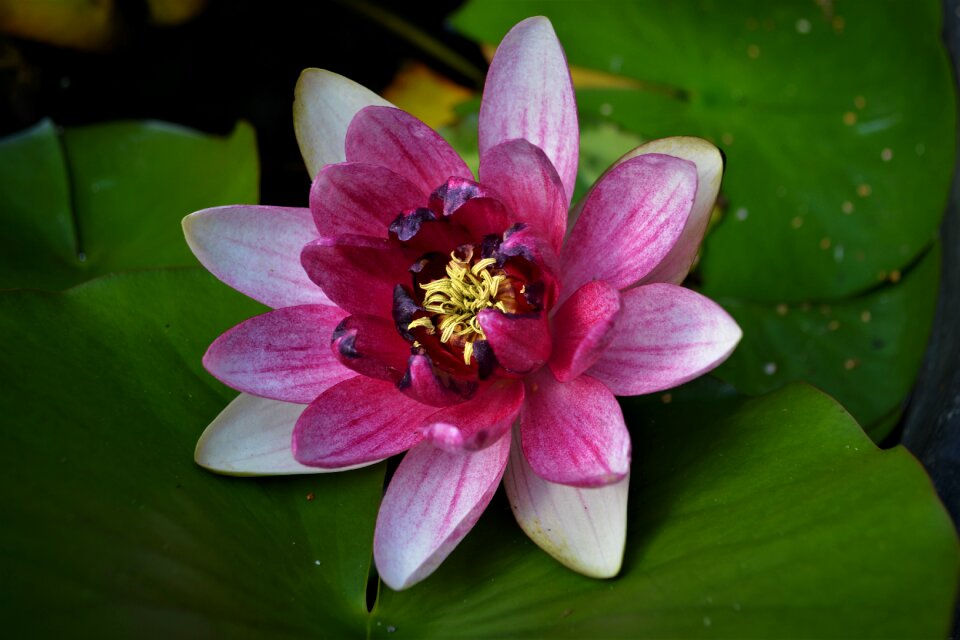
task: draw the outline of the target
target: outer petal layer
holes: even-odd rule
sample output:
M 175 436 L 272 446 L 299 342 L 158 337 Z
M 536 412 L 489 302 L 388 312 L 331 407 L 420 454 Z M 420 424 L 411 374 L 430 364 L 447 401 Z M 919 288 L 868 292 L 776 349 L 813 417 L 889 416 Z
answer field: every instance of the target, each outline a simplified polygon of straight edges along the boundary
M 547 370 L 543 370 L 528 379 L 526 399 L 521 412 L 520 428 L 523 451 L 529 464 L 540 477 L 551 482 L 580 487 L 598 487 L 614 483 L 625 477 L 629 470 L 631 452 L 630 439 L 620 407 L 612 393 L 600 382 L 585 375 L 566 383 L 558 383 Z
M 391 481 L 380 507 L 374 539 L 374 555 L 378 571 L 386 584 L 396 590 L 405 589 L 429 576 L 452 551 L 474 525 L 496 491 L 508 459 L 511 439 L 507 434 L 494 445 L 474 453 L 449 453 L 424 442 L 411 450 L 401 463 Z
M 574 379 L 589 368 L 600 358 L 613 336 L 612 330 L 620 314 L 621 308 L 620 295 L 615 288 L 601 280 L 587 283 L 575 292 L 570 297 L 560 308 L 554 318 L 555 345 L 549 366 L 559 382 L 567 382 Z
M 525 19 L 513 27 L 500 44 L 488 71 L 479 116 L 479 145 L 482 165 L 487 151 L 505 141 L 522 138 L 543 150 L 555 168 L 564 185 L 567 204 L 572 197 L 576 177 L 579 146 L 579 133 L 575 98 L 571 78 L 564 53 L 549 20 L 543 17 Z
M 326 468 L 335 468 L 368 463 L 400 453 L 418 443 L 423 438 L 419 426 L 437 409 L 413 401 L 400 394 L 391 383 L 361 376 L 357 376 L 330 388 L 310 405 L 300 417 L 293 431 L 292 448 L 294 458 L 302 464 Z
M 684 280 L 696 257 L 719 192 L 724 166 L 723 158 L 720 152 L 714 145 L 703 139 L 692 137 L 669 137 L 648 142 L 636 148 L 617 161 L 616 165 L 637 156 L 652 153 L 669 155 L 690 161 L 696 165 L 698 174 L 697 191 L 692 209 L 679 239 L 664 259 L 641 282 L 665 282 L 679 284 Z
M 306 406 L 255 397 L 247 394 L 240 394 L 214 420 L 205 430 L 197 444 L 195 455 L 195 462 L 208 470 L 227 475 L 246 476 L 304 474 L 328 472 L 335 469 L 323 469 L 302 465 L 293 458 L 290 443 L 294 425 Z M 357 467 L 346 467 L 339 470 Z
M 580 216 L 568 237 L 561 256 L 564 291 L 567 295 L 592 279 L 604 279 L 616 288 L 628 287 L 650 273 L 670 251 L 679 237 L 690 212 L 697 187 L 697 170 L 693 163 L 669 156 L 648 154 L 633 158 L 615 167 L 597 183 L 588 196 Z
M 472 173 L 460 157 L 441 136 L 415 117 L 399 109 L 387 107 L 367 107 L 356 114 L 347 131 L 345 144 L 347 161 L 364 162 L 383 166 L 402 176 L 428 194 L 451 177 L 473 179 Z
M 302 246 L 318 237 L 308 209 L 272 207 L 250 205 L 217 207 L 196 212 L 185 217 L 182 224 L 187 243 L 200 262 L 218 278 L 233 288 L 264 304 L 274 308 L 305 304 L 332 304 L 323 291 L 308 278 L 301 265 L 298 256 Z
M 480 168 L 481 182 L 495 190 L 505 205 L 511 210 L 513 221 L 527 224 L 550 243 L 555 253 L 559 253 L 566 229 L 567 209 L 567 200 L 563 184 L 556 170 L 542 150 L 525 140 L 517 139 L 503 142 L 486 151 Z
M 716 303 L 695 292 L 675 285 L 660 283 L 638 287 L 623 294 L 624 312 L 608 348 L 588 373 L 604 383 L 617 395 L 637 395 L 671 388 L 699 376 L 717 366 L 729 356 L 742 336 L 742 332 L 734 320 Z
M 520 451 L 515 447 L 511 452 L 510 461 L 504 477 L 504 485 L 515 516 L 522 529 L 535 543 L 560 562 L 571 569 L 591 577 L 608 578 L 617 574 L 621 567 L 625 545 L 629 475 L 613 485 L 591 489 L 581 489 L 548 482 L 539 477 L 527 463 Z
M 315 177 L 324 165 L 346 161 L 344 142 L 348 126 L 357 112 L 369 105 L 392 106 L 389 102 L 362 86 L 344 77 L 329 71 L 310 68 L 302 72 L 296 85 L 293 111 L 295 134 L 304 160 L 311 177 Z
M 250 319 L 224 333 L 212 343 L 203 358 L 203 363 L 209 372 L 225 384 L 240 391 L 271 399 L 304 404 L 309 403 L 329 387 L 356 374 L 341 365 L 330 349 L 330 338 L 335 328 L 344 317 L 345 312 L 335 307 L 316 305 L 305 305 L 279 309 Z

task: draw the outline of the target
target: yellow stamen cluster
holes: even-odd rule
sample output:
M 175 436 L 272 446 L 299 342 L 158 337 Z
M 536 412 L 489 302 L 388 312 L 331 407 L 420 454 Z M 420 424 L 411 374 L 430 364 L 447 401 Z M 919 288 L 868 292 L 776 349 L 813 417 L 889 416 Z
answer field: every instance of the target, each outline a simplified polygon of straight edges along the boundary
M 439 330 L 441 343 L 446 343 L 453 339 L 463 342 L 464 362 L 469 365 L 476 339 L 487 339 L 477 319 L 477 313 L 486 308 L 497 308 L 506 313 L 505 304 L 497 299 L 498 292 L 507 276 L 490 274 L 489 268 L 497 262 L 492 258 L 482 259 L 471 265 L 472 255 L 460 260 L 454 251 L 446 267 L 446 277 L 419 286 L 426 292 L 422 307 L 434 316 L 416 319 L 407 326 L 409 330 L 422 326 L 430 335 Z

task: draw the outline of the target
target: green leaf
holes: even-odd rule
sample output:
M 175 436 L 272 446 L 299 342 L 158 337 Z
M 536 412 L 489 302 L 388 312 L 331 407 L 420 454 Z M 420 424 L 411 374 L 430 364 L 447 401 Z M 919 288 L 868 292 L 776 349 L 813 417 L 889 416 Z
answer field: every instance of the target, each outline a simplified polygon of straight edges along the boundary
M 903 447 L 880 452 L 837 403 L 808 386 L 794 385 L 761 399 L 662 403 L 638 400 L 627 403 L 628 414 L 645 417 L 633 420 L 634 457 L 626 558 L 621 576 L 611 581 L 590 580 L 568 571 L 531 545 L 518 531 L 506 506 L 498 502 L 433 577 L 405 592 L 382 591 L 371 628 L 377 637 L 704 637 L 757 638 L 944 637 L 948 630 L 960 563 L 956 533 L 922 469 Z
M 842 400 L 845 408 L 868 427 L 868 431 L 879 441 L 896 426 L 896 420 L 880 421 L 889 414 L 898 415 L 902 401 L 911 390 L 921 363 L 935 313 L 940 256 L 938 244 L 919 263 L 907 271 L 898 285 L 886 285 L 862 295 L 824 303 L 781 304 L 753 303 L 730 299 L 719 300 L 735 318 L 747 337 L 728 360 L 714 374 L 734 384 L 742 392 L 753 395 L 764 394 L 793 381 L 805 380 Z
M 916 376 L 931 323 L 939 273 L 933 265 L 909 276 L 911 291 L 881 286 L 926 259 L 944 209 L 955 157 L 956 97 L 947 56 L 940 39 L 940 3 L 888 3 L 882 12 L 865 3 L 653 2 L 595 2 L 587 12 L 571 2 L 471 0 L 453 20 L 460 29 L 485 42 L 496 43 L 515 22 L 534 14 L 551 18 L 571 64 L 590 73 L 574 73 L 586 145 L 581 150 L 581 182 L 596 176 L 597 159 L 613 160 L 634 144 L 609 135 L 603 148 L 592 143 L 601 124 L 648 139 L 674 135 L 700 135 L 723 147 L 727 160 L 722 190 L 726 213 L 707 238 L 696 277 L 702 293 L 722 301 L 744 327 L 744 340 L 721 374 L 747 393 L 767 392 L 793 380 L 807 380 L 835 394 L 879 441 L 897 424 L 894 420 L 873 423 L 897 412 Z M 855 332 L 861 312 L 876 308 L 877 321 Z M 834 309 L 834 318 L 816 316 L 822 305 Z M 840 330 L 830 331 L 831 320 L 840 320 Z
M 254 131 L 243 122 L 225 139 L 207 136 L 173 125 L 157 122 L 127 122 L 72 128 L 60 132 L 47 120 L 32 128 L 0 141 L 0 162 L 6 169 L 0 176 L 0 222 L 6 230 L 0 243 L 5 258 L 0 264 L 0 288 L 32 287 L 58 290 L 108 272 L 163 266 L 180 266 L 197 264 L 182 238 L 179 219 L 196 209 L 226 204 L 258 202 L 258 169 Z
M 954 530 L 918 464 L 902 449 L 879 452 L 837 404 L 809 387 L 794 387 L 747 402 L 701 383 L 676 391 L 669 405 L 654 399 L 625 401 L 636 451 L 626 560 L 622 576 L 610 582 L 587 579 L 566 570 L 526 540 L 500 497 L 438 573 L 406 593 L 381 590 L 374 616 L 366 614 L 365 597 L 374 522 L 384 477 L 384 465 L 346 473 L 265 479 L 219 477 L 194 466 L 191 453 L 200 432 L 234 394 L 203 372 L 199 358 L 211 340 L 232 324 L 264 309 L 194 269 L 111 275 L 63 293 L 11 292 L 0 294 L 0 380 L 7 417 L 0 463 L 0 506 L 7 517 L 0 538 L 6 557 L 0 598 L 7 604 L 7 626 L 16 636 L 98 636 L 362 637 L 369 629 L 374 635 L 491 637 L 569 634 L 580 636 L 943 636 L 957 578 L 958 553 Z
M 0 465 L 4 578 L 1 590 L 7 631 L 16 637 L 258 637 L 363 635 L 366 623 L 366 585 L 371 556 L 373 526 L 383 482 L 384 465 L 350 472 L 272 479 L 230 478 L 210 474 L 193 464 L 193 448 L 202 430 L 235 394 L 204 373 L 199 360 L 208 345 L 223 329 L 264 309 L 196 269 L 108 276 L 63 293 L 15 292 L 0 294 L 0 386 L 5 414 Z
M 760 3 L 744 0 L 725 2 L 594 2 L 588 12 L 575 3 L 556 3 L 543 0 L 473 0 L 454 18 L 458 28 L 482 41 L 496 43 L 515 22 L 532 15 L 547 15 L 553 23 L 571 64 L 615 75 L 634 84 L 634 88 L 583 89 L 578 94 L 579 110 L 587 116 L 608 119 L 647 139 L 675 135 L 697 135 L 713 139 L 728 155 L 724 186 L 731 213 L 709 239 L 701 268 L 708 293 L 774 303 L 837 297 L 862 292 L 913 261 L 932 241 L 945 207 L 955 156 L 956 98 L 948 58 L 940 40 L 941 10 L 939 2 L 891 2 L 880 11 L 872 3 Z M 841 247 L 842 265 L 837 267 L 836 248 Z

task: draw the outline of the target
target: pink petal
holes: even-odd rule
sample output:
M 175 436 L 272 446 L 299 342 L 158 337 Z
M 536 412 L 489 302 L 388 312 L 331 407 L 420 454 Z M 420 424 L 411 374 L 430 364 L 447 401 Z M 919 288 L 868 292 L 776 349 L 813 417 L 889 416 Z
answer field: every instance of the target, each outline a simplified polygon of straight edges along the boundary
M 429 358 L 423 355 L 414 355 L 409 358 L 408 370 L 398 385 L 399 390 L 407 396 L 421 403 L 436 407 L 445 407 L 464 402 L 472 397 L 478 386 L 472 382 L 457 381 L 451 378 L 445 382 L 437 375 Z
M 435 446 L 451 452 L 475 451 L 491 445 L 509 430 L 520 410 L 524 396 L 524 387 L 520 381 L 502 379 L 494 382 L 469 401 L 439 411 L 431 416 L 424 431 L 425 438 Z
M 293 458 L 290 443 L 295 423 L 307 405 L 270 400 L 240 393 L 213 421 L 205 430 L 197 444 L 195 452 L 195 462 L 208 470 L 225 475 L 246 476 L 312 474 L 356 468 L 355 466 L 338 469 L 323 469 L 302 465 Z
M 679 237 L 688 217 L 697 188 L 697 172 L 694 164 L 685 160 L 657 154 L 647 154 L 630 159 L 615 167 L 596 184 L 588 196 L 580 216 L 567 239 L 561 256 L 564 296 L 593 279 L 603 279 L 618 289 L 632 285 L 652 271 L 670 251 Z
M 362 376 L 356 376 L 332 387 L 317 398 L 303 413 L 297 422 L 292 435 L 292 449 L 294 458 L 302 464 L 326 468 L 334 468 L 365 463 L 385 458 L 409 449 L 423 439 L 419 426 L 437 409 L 423 405 L 405 397 L 390 383 Z
M 478 314 L 479 323 L 485 334 L 499 365 L 509 373 L 520 375 L 530 374 L 545 364 L 550 356 L 551 350 L 550 328 L 544 312 L 526 315 L 503 313 L 495 309 L 485 309 Z
M 516 139 L 503 142 L 487 150 L 481 160 L 480 173 L 482 182 L 497 192 L 501 200 L 510 210 L 514 221 L 527 224 L 548 241 L 555 252 L 559 253 L 566 229 L 567 209 L 567 200 L 562 181 L 550 161 L 541 149 L 522 139 Z
M 439 247 L 456 247 L 462 244 L 472 243 L 473 239 L 465 228 L 447 218 L 437 215 L 431 208 L 420 207 L 412 209 L 407 209 L 393 219 L 389 227 L 390 235 L 403 243 L 403 246 L 426 253 L 434 251 Z
M 279 309 L 247 320 L 224 333 L 212 343 L 203 358 L 203 364 L 211 374 L 225 384 L 240 391 L 275 400 L 306 404 L 312 401 L 329 387 L 356 374 L 342 366 L 330 350 L 330 339 L 335 328 L 344 317 L 345 312 L 335 307 L 319 305 L 305 305 Z
M 357 234 L 385 238 L 389 227 L 396 217 L 406 210 L 424 205 L 427 201 L 427 194 L 404 178 L 386 168 L 376 165 L 360 163 L 342 163 L 325 166 L 316 177 L 310 192 L 310 206 L 317 228 L 322 236 L 331 237 L 343 234 Z
M 412 449 L 397 468 L 381 504 L 374 537 L 374 557 L 380 576 L 387 585 L 396 590 L 405 589 L 429 577 L 473 527 L 493 496 L 504 472 L 510 449 L 510 436 L 504 436 L 494 445 L 480 451 L 468 453 L 450 453 L 424 443 Z
M 504 486 L 515 516 L 522 529 L 536 544 L 568 568 L 594 578 L 607 578 L 615 576 L 621 568 L 625 547 L 629 475 L 614 484 L 599 488 L 584 489 L 548 482 L 539 477 L 528 464 L 518 447 L 513 447 L 504 479 Z
M 467 229 L 472 238 L 480 239 L 488 235 L 501 235 L 512 226 L 513 222 L 511 213 L 500 201 L 490 197 L 476 197 L 467 201 L 452 214 L 451 221 Z
M 296 137 L 310 176 L 314 178 L 324 165 L 346 161 L 344 142 L 348 126 L 356 113 L 369 105 L 392 106 L 388 102 L 364 87 L 336 73 L 319 69 L 306 69 L 301 74 L 296 85 L 293 112 Z
M 579 487 L 598 487 L 614 483 L 626 476 L 629 470 L 631 452 L 630 439 L 620 407 L 612 393 L 600 382 L 584 375 L 566 383 L 558 383 L 545 368 L 528 379 L 526 399 L 521 414 L 521 439 L 524 455 L 537 475 L 547 481 Z
M 522 138 L 543 150 L 563 182 L 567 204 L 571 200 L 576 178 L 579 146 L 579 133 L 575 98 L 571 78 L 564 53 L 549 20 L 543 17 L 534 17 L 523 21 L 513 27 L 500 44 L 488 71 L 479 116 L 479 148 L 482 159 L 491 148 L 509 140 Z
M 219 279 L 235 289 L 262 303 L 274 308 L 304 304 L 332 304 L 322 290 L 308 278 L 300 263 L 299 254 L 303 245 L 318 237 L 308 209 L 240 205 L 211 208 L 190 214 L 183 219 L 183 228 L 187 243 L 200 262 Z
M 614 336 L 612 330 L 620 315 L 621 303 L 619 292 L 603 280 L 588 282 L 575 292 L 570 297 L 559 309 L 554 317 L 554 347 L 549 366 L 559 382 L 567 382 L 577 377 L 592 366 L 601 356 Z
M 339 306 L 353 314 L 370 314 L 391 317 L 392 313 L 394 289 L 398 283 L 410 282 L 409 268 L 419 255 L 396 246 L 386 239 L 355 235 L 342 235 L 332 238 L 319 238 L 302 248 L 301 263 L 312 281 L 318 284 L 327 296 Z
M 639 155 L 654 153 L 672 156 L 693 162 L 697 167 L 698 176 L 697 191 L 694 203 L 680 238 L 664 259 L 640 283 L 663 282 L 679 284 L 684 280 L 696 257 L 718 195 L 724 167 L 723 157 L 718 149 L 708 141 L 693 137 L 669 137 L 648 142 L 636 148 L 618 160 L 614 166 Z
M 332 336 L 331 348 L 342 365 L 364 375 L 396 383 L 400 381 L 407 366 L 407 361 L 411 351 L 411 346 L 398 332 L 393 322 L 382 317 L 369 315 L 351 315 L 343 320 L 335 329 Z
M 559 284 L 556 277 L 559 272 L 558 259 L 554 251 L 544 239 L 530 228 L 521 223 L 505 231 L 503 239 L 495 249 L 492 256 L 501 259 L 519 256 L 531 261 L 538 266 L 543 284 L 542 298 L 538 304 L 543 309 L 551 309 L 556 302 L 559 294 Z
M 624 312 L 614 332 L 614 338 L 602 356 L 587 373 L 605 383 L 616 395 L 638 395 L 670 388 L 691 380 L 716 367 L 729 356 L 742 336 L 742 332 L 734 320 L 716 303 L 690 290 L 666 283 L 641 286 L 623 293 Z
M 428 194 L 452 176 L 472 179 L 472 173 L 460 157 L 443 138 L 419 120 L 400 109 L 374 106 L 363 109 L 355 116 L 347 131 L 346 140 L 346 157 L 349 162 L 364 162 L 381 165 L 404 177 Z

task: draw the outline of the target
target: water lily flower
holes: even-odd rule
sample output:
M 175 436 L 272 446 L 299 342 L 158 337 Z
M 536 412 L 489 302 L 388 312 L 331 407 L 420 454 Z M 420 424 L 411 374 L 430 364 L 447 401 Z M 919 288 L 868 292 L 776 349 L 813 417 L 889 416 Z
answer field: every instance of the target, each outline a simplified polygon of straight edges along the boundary
M 739 327 L 716 303 L 679 285 L 692 265 L 718 191 L 723 162 L 717 149 L 701 139 L 673 138 L 649 142 L 620 159 L 588 192 L 568 233 L 568 216 L 577 170 L 579 139 L 576 103 L 565 56 L 549 20 L 541 17 L 521 21 L 504 37 L 489 68 L 479 116 L 479 180 L 442 137 L 418 120 L 344 77 L 314 68 L 303 73 L 295 90 L 295 131 L 313 181 L 308 209 L 255 206 L 220 207 L 193 213 L 183 221 L 188 243 L 201 262 L 226 284 L 275 309 L 228 330 L 209 347 L 203 363 L 212 375 L 241 393 L 205 431 L 197 446 L 197 463 L 218 472 L 237 475 L 310 473 L 357 468 L 406 452 L 383 497 L 374 536 L 374 558 L 381 577 L 393 589 L 403 589 L 429 576 L 473 527 L 502 481 L 518 523 L 535 542 L 568 567 L 592 577 L 610 577 L 619 571 L 624 551 L 631 440 L 615 395 L 645 394 L 676 386 L 713 368 L 729 355 L 741 336 Z

